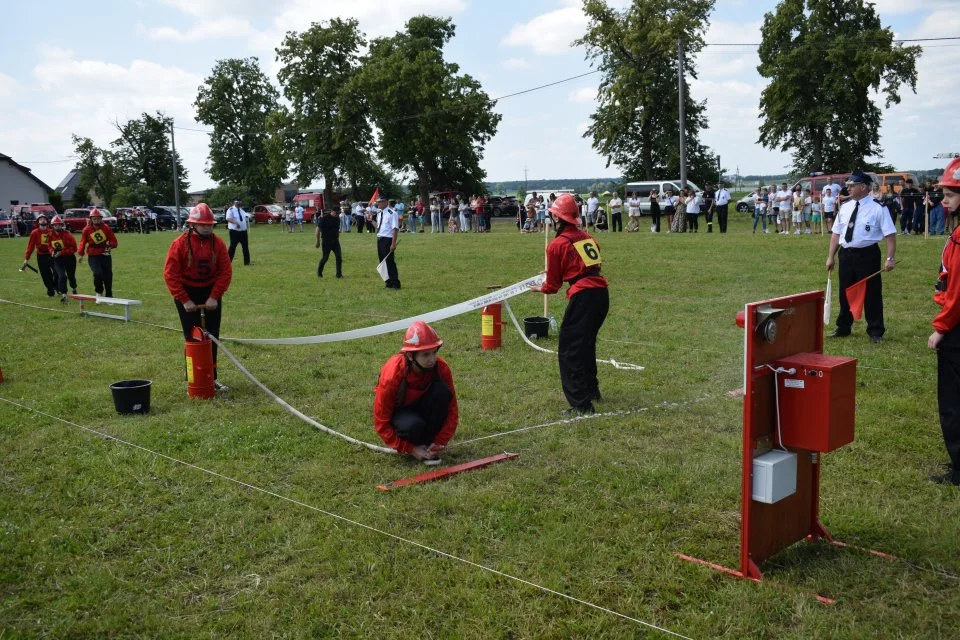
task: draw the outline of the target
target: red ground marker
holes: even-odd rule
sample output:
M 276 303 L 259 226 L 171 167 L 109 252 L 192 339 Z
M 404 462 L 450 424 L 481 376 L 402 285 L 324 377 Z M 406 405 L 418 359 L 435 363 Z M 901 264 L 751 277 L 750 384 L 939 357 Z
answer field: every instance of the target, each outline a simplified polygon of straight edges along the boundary
M 411 477 L 385 483 L 377 486 L 377 490 L 386 491 L 399 487 L 419 483 L 427 482 L 439 479 L 462 472 L 487 466 L 497 462 L 518 458 L 520 454 L 505 452 L 497 455 L 439 469 Z

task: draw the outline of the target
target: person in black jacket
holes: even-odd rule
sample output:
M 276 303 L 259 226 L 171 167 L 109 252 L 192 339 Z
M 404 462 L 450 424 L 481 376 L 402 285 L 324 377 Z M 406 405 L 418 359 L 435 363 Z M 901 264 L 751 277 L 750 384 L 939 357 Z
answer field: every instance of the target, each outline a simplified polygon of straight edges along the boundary
M 331 209 L 324 212 L 322 216 L 318 215 L 315 219 L 316 225 L 316 248 L 322 248 L 322 257 L 319 263 L 317 271 L 318 277 L 323 278 L 323 270 L 331 252 L 334 253 L 336 264 L 336 278 L 342 278 L 342 255 L 339 241 L 340 227 L 340 220 L 337 212 Z

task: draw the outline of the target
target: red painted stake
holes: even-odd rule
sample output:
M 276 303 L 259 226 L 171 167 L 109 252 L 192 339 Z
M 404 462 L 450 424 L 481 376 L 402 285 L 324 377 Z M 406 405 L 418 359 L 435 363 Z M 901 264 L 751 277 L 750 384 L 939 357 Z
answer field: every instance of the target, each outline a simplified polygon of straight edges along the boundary
M 435 480 L 466 471 L 487 466 L 497 462 L 514 459 L 519 457 L 519 453 L 509 453 L 505 452 L 497 455 L 439 469 L 415 476 L 385 483 L 377 486 L 377 490 L 387 491 L 395 488 L 412 484 L 427 482 Z

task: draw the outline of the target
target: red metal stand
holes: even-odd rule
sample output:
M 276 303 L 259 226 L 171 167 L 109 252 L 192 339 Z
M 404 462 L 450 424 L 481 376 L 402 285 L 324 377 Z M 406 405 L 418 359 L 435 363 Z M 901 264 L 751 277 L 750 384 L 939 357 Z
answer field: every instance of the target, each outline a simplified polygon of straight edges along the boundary
M 404 486 L 436 480 L 465 471 L 484 467 L 497 462 L 518 458 L 520 454 L 505 452 L 497 455 L 439 469 L 411 477 L 385 483 L 377 486 L 378 490 L 385 491 Z

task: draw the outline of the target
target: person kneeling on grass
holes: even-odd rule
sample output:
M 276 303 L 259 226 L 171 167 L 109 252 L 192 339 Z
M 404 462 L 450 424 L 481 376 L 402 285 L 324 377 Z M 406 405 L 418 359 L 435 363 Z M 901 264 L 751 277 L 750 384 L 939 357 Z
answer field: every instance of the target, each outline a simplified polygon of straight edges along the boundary
M 454 435 L 458 425 L 458 404 L 450 367 L 437 353 L 443 343 L 433 329 L 425 322 L 416 319 L 407 330 L 400 352 L 391 356 L 381 369 L 377 384 L 373 411 L 375 428 L 382 441 L 401 454 L 408 454 L 429 465 L 440 464 L 440 454 Z

